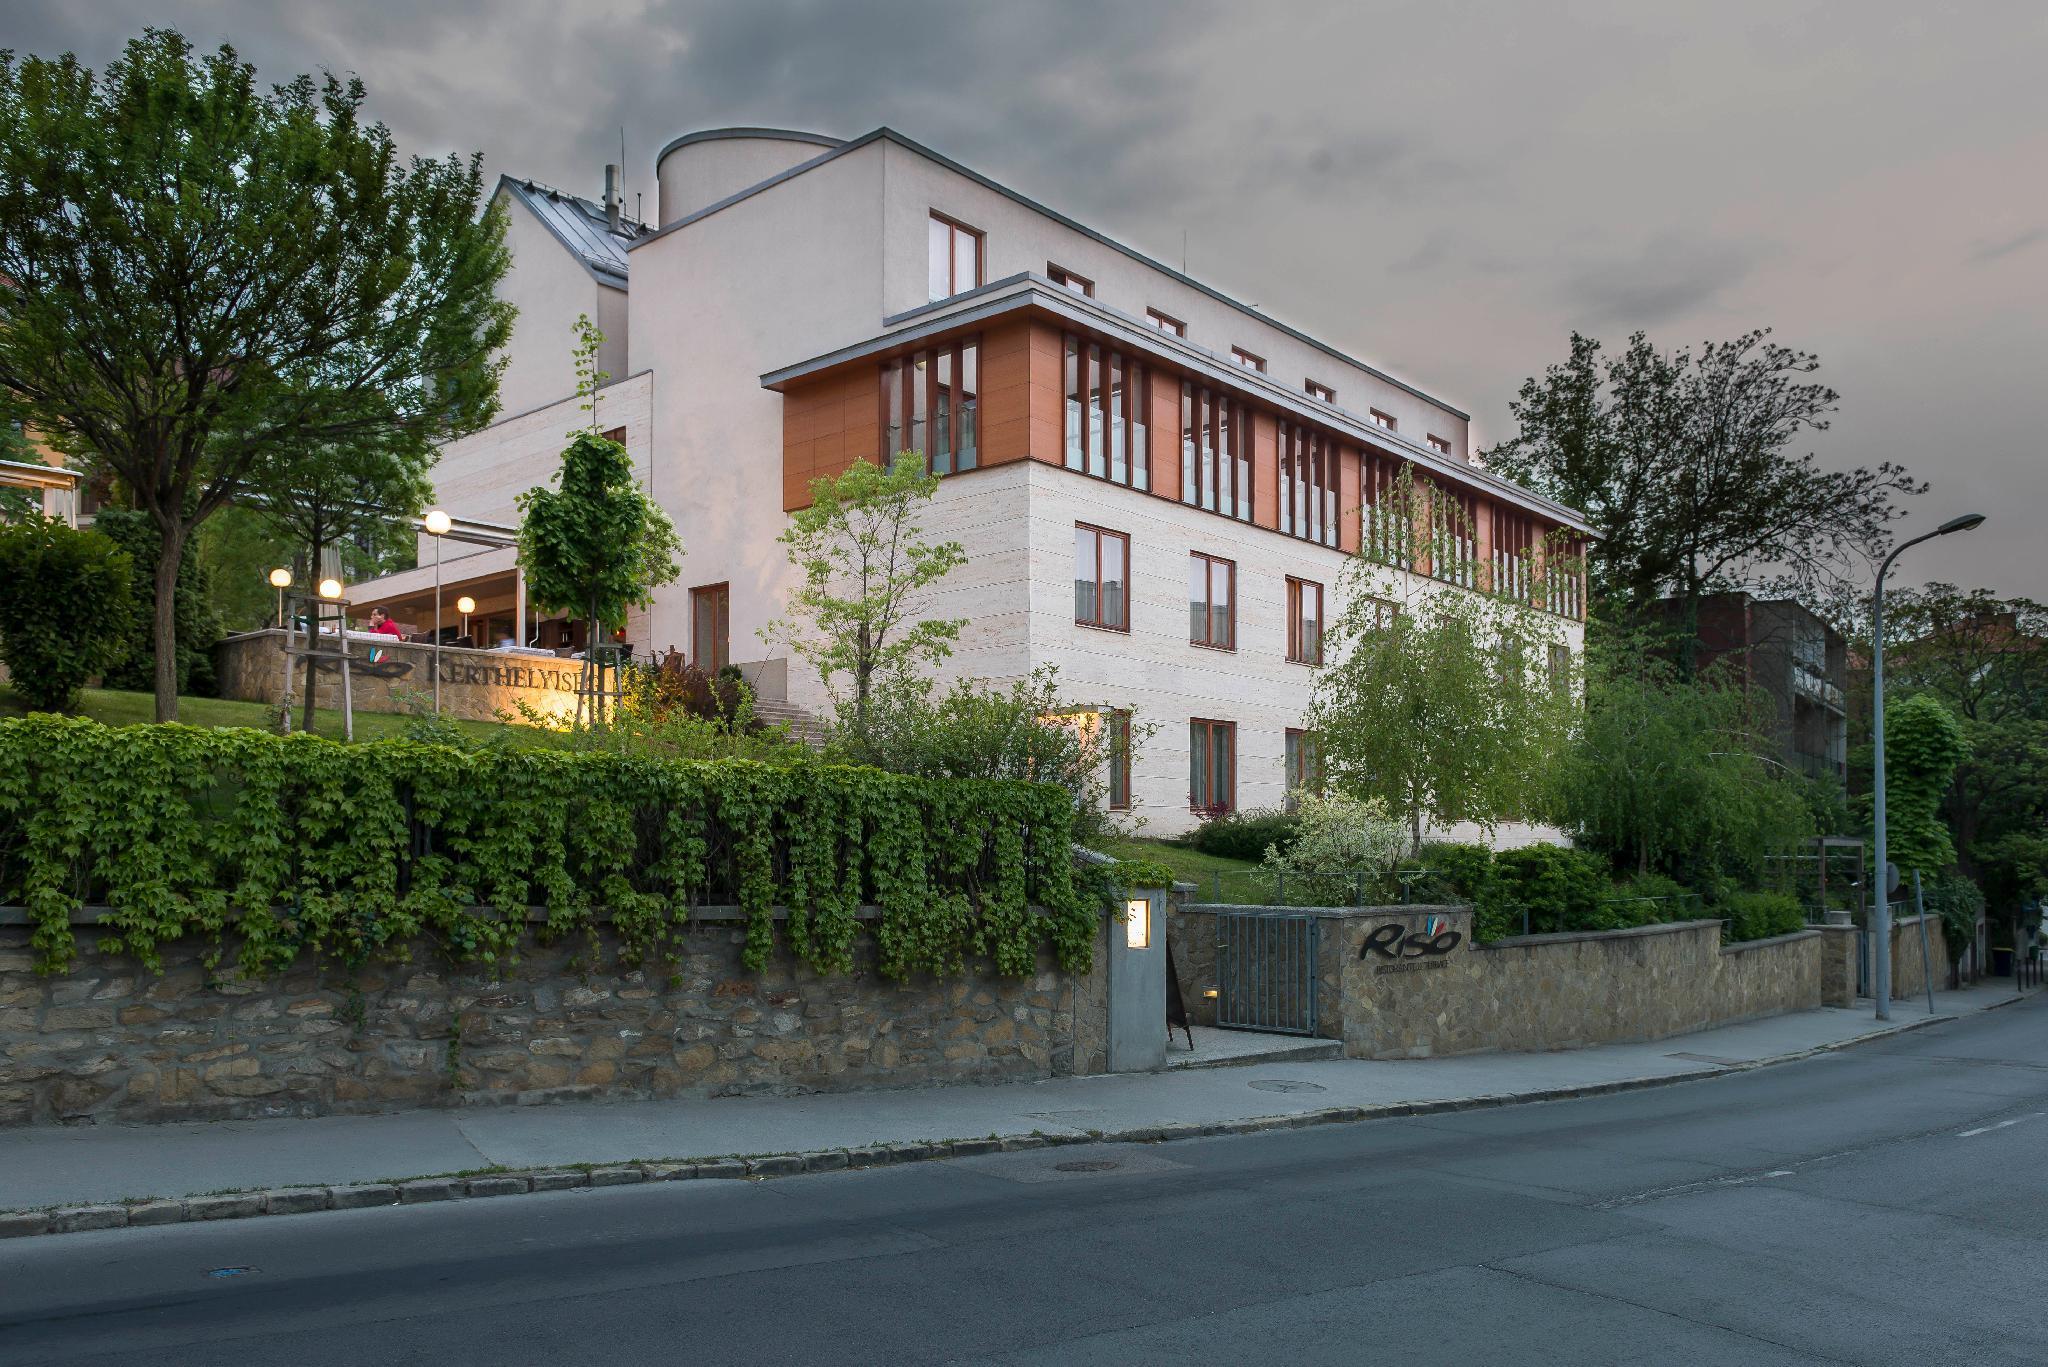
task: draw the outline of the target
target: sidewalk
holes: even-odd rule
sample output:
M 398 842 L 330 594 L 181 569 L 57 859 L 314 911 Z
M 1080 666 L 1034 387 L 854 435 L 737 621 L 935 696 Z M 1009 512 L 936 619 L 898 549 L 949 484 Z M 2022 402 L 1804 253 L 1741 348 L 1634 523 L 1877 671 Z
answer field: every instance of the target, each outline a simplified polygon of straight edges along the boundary
M 892 1155 L 888 1149 L 965 1140 L 1010 1139 L 1015 1147 L 1098 1138 L 1145 1139 L 1364 1118 L 1376 1114 L 1565 1097 L 1701 1077 L 1793 1059 L 2015 1001 L 2008 987 L 1937 993 L 1932 1017 L 1923 1002 L 1895 1002 L 1890 1023 L 1875 1022 L 1867 1001 L 1854 1010 L 1820 1009 L 1646 1043 L 1542 1054 L 1495 1054 L 1412 1061 L 1287 1061 L 993 1086 L 803 1096 L 431 1110 L 376 1116 L 0 1131 L 0 1212 L 156 1200 L 164 1221 L 323 1208 L 336 1200 L 262 1201 L 224 1198 L 203 1212 L 170 1209 L 179 1199 L 252 1189 L 354 1186 L 493 1169 L 544 1170 L 666 1161 L 683 1167 L 618 1176 L 621 1182 L 667 1177 L 764 1175 L 994 1148 L 993 1143 Z M 387 1193 L 381 1202 L 507 1193 L 530 1187 L 496 1179 L 432 1184 L 439 1194 Z M 42 1232 L 33 1221 L 0 1217 L 0 1234 Z M 756 1160 L 689 1171 L 690 1161 L 734 1156 Z M 823 1155 L 828 1161 L 764 1162 L 762 1155 Z M 103 1224 L 130 1223 L 109 1209 Z M 50 1228 L 104 1227 L 75 1221 Z

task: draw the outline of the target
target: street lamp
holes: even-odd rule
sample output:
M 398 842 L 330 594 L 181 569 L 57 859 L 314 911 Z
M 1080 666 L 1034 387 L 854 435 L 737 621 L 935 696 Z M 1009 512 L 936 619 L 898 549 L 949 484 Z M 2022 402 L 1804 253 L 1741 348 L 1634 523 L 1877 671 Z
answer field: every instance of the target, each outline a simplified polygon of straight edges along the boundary
M 293 577 L 289 568 L 280 567 L 269 570 L 268 581 L 277 591 L 277 605 L 276 624 L 279 629 L 284 627 L 283 604 L 284 590 L 291 585 Z
M 435 552 L 436 592 L 433 641 L 434 707 L 435 715 L 439 717 L 441 705 L 441 630 L 442 590 L 441 549 L 443 540 L 452 527 L 452 519 L 445 510 L 437 508 L 426 511 L 423 520 L 424 530 L 434 538 Z
M 1882 561 L 1876 582 L 1873 607 L 1873 726 L 1874 730 L 1873 797 L 1876 875 L 1879 886 L 1871 931 L 1874 942 L 1873 990 L 1876 1019 L 1888 1021 L 1891 979 L 1890 938 L 1891 925 L 1890 906 L 1891 890 L 1887 848 L 1883 665 L 1883 594 L 1885 578 L 1892 563 L 1906 549 L 1936 537 L 1975 529 L 1985 521 L 1984 515 L 1974 513 L 1953 518 L 1932 531 L 1901 543 Z
M 335 578 L 323 578 L 318 585 L 318 592 L 320 597 L 327 600 L 337 600 L 342 596 L 343 588 L 341 581 Z
M 458 598 L 456 605 L 458 611 L 463 617 L 462 635 L 467 639 L 470 630 L 469 617 L 476 609 L 475 599 L 467 595 Z

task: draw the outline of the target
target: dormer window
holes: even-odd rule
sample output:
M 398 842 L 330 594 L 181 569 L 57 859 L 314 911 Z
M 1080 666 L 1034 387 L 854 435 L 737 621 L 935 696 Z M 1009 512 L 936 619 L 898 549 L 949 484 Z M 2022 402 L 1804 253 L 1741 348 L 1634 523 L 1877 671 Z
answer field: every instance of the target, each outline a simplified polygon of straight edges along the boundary
M 1052 283 L 1082 296 L 1092 298 L 1094 294 L 1094 282 L 1055 264 L 1047 263 L 1047 275 Z
M 1311 379 L 1305 381 L 1305 390 L 1309 397 L 1325 404 L 1335 405 L 1336 393 L 1333 387 L 1318 382 Z
M 1255 372 L 1264 373 L 1268 367 L 1266 359 L 1235 345 L 1232 349 L 1232 360 L 1238 365 Z
M 1397 420 L 1391 415 L 1380 410 L 1374 408 L 1369 410 L 1368 415 L 1371 422 L 1386 430 L 1392 431 L 1397 430 L 1398 426 Z

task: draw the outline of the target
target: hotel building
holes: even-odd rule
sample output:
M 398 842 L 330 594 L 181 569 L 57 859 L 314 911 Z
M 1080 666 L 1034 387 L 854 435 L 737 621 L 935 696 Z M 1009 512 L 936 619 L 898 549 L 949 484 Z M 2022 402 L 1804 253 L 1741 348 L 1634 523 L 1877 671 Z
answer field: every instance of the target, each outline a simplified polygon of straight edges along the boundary
M 1473 464 L 1467 413 L 885 128 L 848 141 L 782 130 L 734 128 L 688 134 L 661 150 L 655 222 L 628 219 L 611 173 L 603 203 L 508 178 L 500 182 L 513 264 L 502 291 L 520 310 L 495 425 L 447 446 L 434 473 L 438 502 L 460 520 L 515 524 L 517 494 L 552 478 L 567 431 L 587 423 L 574 398 L 573 320 L 585 313 L 605 332 L 595 426 L 620 439 L 686 545 L 681 578 L 627 625 L 639 654 L 679 647 L 704 668 L 741 664 L 765 698 L 820 712 L 828 703 L 820 682 L 761 642 L 794 577 L 777 538 L 817 477 L 914 450 L 943 481 L 922 522 L 928 535 L 960 541 L 968 561 L 929 592 L 925 613 L 966 621 L 946 674 L 1004 682 L 1055 665 L 1064 697 L 1151 728 L 1128 771 L 1110 775 L 1110 798 L 1159 835 L 1188 828 L 1204 810 L 1278 805 L 1312 759 L 1301 732 L 1325 620 L 1338 614 L 1345 560 L 1373 542 L 1404 473 L 1430 490 L 1442 553 L 1412 557 L 1408 574 L 1432 591 L 1518 591 L 1557 616 L 1573 649 L 1582 641 L 1581 517 Z M 578 644 L 568 623 L 534 623 L 510 548 L 444 547 L 443 600 L 477 599 L 478 640 Z M 414 623 L 432 620 L 432 548 L 422 544 L 421 568 L 354 588 L 352 598 Z

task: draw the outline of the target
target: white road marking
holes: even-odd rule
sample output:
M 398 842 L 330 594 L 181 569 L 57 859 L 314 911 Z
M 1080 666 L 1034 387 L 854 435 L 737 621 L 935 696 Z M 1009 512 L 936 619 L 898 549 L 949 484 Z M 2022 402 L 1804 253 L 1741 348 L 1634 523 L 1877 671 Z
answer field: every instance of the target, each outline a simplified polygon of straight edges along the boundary
M 1960 1132 L 1956 1137 L 1961 1138 L 1970 1138 L 2018 1124 L 2025 1120 L 2035 1118 L 2044 1113 L 2035 1113 L 2031 1115 L 2016 1117 L 1984 1126 Z

